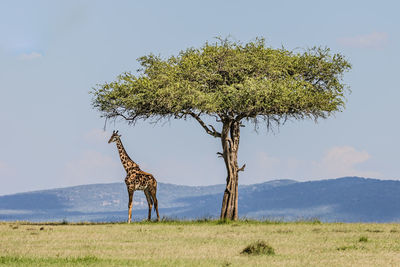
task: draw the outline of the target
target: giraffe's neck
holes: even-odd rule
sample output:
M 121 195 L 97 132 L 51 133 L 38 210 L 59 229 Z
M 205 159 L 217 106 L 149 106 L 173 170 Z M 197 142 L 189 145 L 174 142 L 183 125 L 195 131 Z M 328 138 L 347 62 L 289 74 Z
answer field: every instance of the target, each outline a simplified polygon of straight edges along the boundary
M 126 171 L 129 171 L 127 170 L 133 167 L 136 168 L 140 167 L 132 160 L 131 160 L 126 151 L 120 139 L 118 139 L 116 143 L 118 150 L 121 162 Z

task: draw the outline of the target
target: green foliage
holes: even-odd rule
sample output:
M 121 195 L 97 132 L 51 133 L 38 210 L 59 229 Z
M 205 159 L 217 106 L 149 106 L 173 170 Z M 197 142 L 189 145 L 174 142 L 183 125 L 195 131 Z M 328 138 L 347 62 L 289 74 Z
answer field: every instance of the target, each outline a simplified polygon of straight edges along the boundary
M 273 247 L 272 247 L 263 241 L 258 241 L 249 245 L 245 248 L 243 250 L 241 253 L 243 254 L 252 255 L 275 255 L 275 251 L 274 251 Z
M 368 242 L 368 237 L 364 236 L 362 236 L 359 238 L 359 242 Z
M 297 118 L 325 118 L 333 112 L 342 110 L 344 106 L 346 86 L 342 82 L 342 75 L 352 67 L 340 54 L 331 55 L 329 48 L 314 47 L 301 53 L 289 51 L 283 48 L 275 49 L 266 46 L 264 39 L 260 38 L 245 44 L 220 38 L 216 43 L 206 43 L 200 48 L 189 48 L 167 59 L 151 54 L 138 59 L 141 67 L 136 75 L 129 72 L 120 75 L 115 81 L 99 85 L 92 90 L 93 98 L 93 107 L 98 109 L 106 119 L 120 116 L 133 123 L 138 119 L 156 119 L 176 117 L 185 118 L 191 112 L 236 120 L 247 119 L 256 123 L 258 119 L 272 120 L 279 123 L 280 119 Z

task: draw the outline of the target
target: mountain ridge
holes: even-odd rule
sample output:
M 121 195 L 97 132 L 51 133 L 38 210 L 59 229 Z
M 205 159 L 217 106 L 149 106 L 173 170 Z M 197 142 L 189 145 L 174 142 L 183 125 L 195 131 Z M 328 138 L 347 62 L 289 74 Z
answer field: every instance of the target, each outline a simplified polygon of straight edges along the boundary
M 291 220 L 313 218 L 317 218 L 323 221 L 364 222 L 385 222 L 400 221 L 400 181 L 357 177 L 343 177 L 341 178 L 302 182 L 288 179 L 274 180 L 248 185 L 239 185 L 239 215 L 245 218 Z M 105 184 L 94 184 L 42 190 L 0 196 L 0 220 L 53 221 L 125 221 L 127 214 L 127 195 L 125 183 L 107 183 Z M 188 219 L 209 217 L 214 218 L 218 217 L 225 185 L 195 186 L 178 185 L 167 183 L 159 183 L 158 192 L 159 205 L 161 216 L 183 219 Z M 134 203 L 133 214 L 135 220 L 141 220 L 146 217 L 147 209 L 147 203 L 143 192 L 137 191 L 134 196 Z

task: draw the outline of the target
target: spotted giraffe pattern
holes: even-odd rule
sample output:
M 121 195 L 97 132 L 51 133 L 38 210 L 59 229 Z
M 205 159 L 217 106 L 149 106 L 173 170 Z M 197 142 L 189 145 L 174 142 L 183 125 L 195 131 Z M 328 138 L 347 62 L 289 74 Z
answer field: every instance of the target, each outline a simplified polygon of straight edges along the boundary
M 136 191 L 137 190 L 146 190 L 157 187 L 157 182 L 153 176 L 152 174 L 148 173 L 135 169 L 132 168 L 128 173 L 126 179 L 125 177 L 125 182 L 128 188 L 128 189 Z
M 144 192 L 149 206 L 148 219 L 149 221 L 151 218 L 151 210 L 154 203 L 154 208 L 157 214 L 157 220 L 159 221 L 158 203 L 156 195 L 157 187 L 157 182 L 153 175 L 149 173 L 142 171 L 137 163 L 130 159 L 123 145 L 118 132 L 113 131 L 113 133 L 108 143 L 115 142 L 119 153 L 121 162 L 127 174 L 125 181 L 127 188 L 129 197 L 128 208 L 128 223 L 131 222 L 132 212 L 132 203 L 134 191 L 140 190 Z
M 110 139 L 109 143 L 114 142 L 116 142 L 117 147 L 120 157 L 121 162 L 123 166 L 127 173 L 131 170 L 134 169 L 138 171 L 141 171 L 139 165 L 132 160 L 131 159 L 125 150 L 119 135 L 117 133 L 115 137 L 114 136 L 115 141 L 113 141 Z

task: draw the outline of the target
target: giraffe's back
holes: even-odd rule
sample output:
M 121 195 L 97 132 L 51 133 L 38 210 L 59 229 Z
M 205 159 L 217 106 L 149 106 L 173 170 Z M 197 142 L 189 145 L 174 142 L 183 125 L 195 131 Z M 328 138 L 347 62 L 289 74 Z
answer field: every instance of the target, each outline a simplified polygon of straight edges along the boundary
M 152 188 L 157 187 L 157 183 L 153 175 L 149 173 L 140 170 L 132 169 L 128 174 L 125 180 L 126 185 L 131 189 L 134 190 L 144 190 Z

